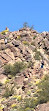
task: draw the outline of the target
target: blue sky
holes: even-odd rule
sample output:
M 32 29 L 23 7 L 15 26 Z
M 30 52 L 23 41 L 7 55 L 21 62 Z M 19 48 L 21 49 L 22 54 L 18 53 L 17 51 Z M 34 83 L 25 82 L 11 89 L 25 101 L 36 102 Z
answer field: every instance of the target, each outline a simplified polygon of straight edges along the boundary
M 49 0 L 0 0 L 0 31 L 4 30 L 6 26 L 11 30 L 9 31 L 15 31 L 21 28 L 22 26 L 23 28 L 23 23 L 26 22 L 30 25 L 28 26 L 30 26 L 34 25 L 34 29 L 38 31 L 39 32 L 45 31 L 49 31 Z

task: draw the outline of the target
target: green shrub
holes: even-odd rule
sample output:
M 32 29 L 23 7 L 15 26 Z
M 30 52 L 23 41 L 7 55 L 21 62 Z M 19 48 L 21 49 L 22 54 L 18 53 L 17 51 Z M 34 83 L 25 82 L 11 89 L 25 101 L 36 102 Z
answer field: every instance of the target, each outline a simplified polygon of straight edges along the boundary
M 5 30 L 0 33 L 4 35 L 6 34 L 10 31 L 7 30 Z
M 47 102 L 48 100 L 49 102 L 49 75 L 47 75 L 43 78 L 45 79 L 42 79 L 40 83 L 38 85 L 39 90 L 38 93 L 38 100 L 40 104 L 43 103 Z
M 33 65 L 34 67 L 34 63 L 31 62 L 33 61 L 29 61 L 28 64 L 28 68 L 29 68 Z
M 24 110 L 27 111 L 32 111 L 31 108 L 28 107 Z
M 6 75 L 11 74 L 11 73 L 13 66 L 9 64 L 7 65 L 5 65 L 4 68 L 4 72 Z
M 29 45 L 29 44 L 27 41 L 23 41 L 24 46 L 25 45 Z
M 38 100 L 35 98 L 27 98 L 23 101 L 25 101 L 25 106 L 24 104 L 25 108 L 29 107 L 30 108 L 35 108 L 38 103 Z
M 20 94 L 18 97 L 17 95 L 17 100 L 20 101 L 22 100 L 22 98 Z
M 26 28 L 28 27 L 28 23 L 26 22 L 24 22 L 23 27 Z
M 14 109 L 18 108 L 17 107 L 16 103 L 14 103 L 10 106 Z
M 8 98 L 10 95 L 11 97 L 14 92 L 13 87 L 9 89 L 6 85 L 5 90 L 5 92 L 3 96 L 7 98 Z
M 21 38 L 20 34 L 18 37 L 17 35 L 17 39 L 20 40 Z
M 31 45 L 35 46 L 35 43 L 33 42 L 31 42 Z
M 35 56 L 34 55 L 35 60 L 40 60 L 41 56 L 39 51 L 36 51 Z
M 33 39 L 34 39 L 38 36 L 34 36 Z
M 25 63 L 21 62 L 17 62 L 12 65 L 10 64 L 4 66 L 4 71 L 5 75 L 9 75 L 7 74 L 13 75 L 17 75 L 15 74 L 19 73 L 26 68 L 27 65 Z
M 34 28 L 33 24 L 30 28 L 30 30 L 33 30 Z
M 37 51 L 36 47 L 33 51 L 33 52 L 37 52 Z
M 27 95 L 30 96 L 31 96 L 31 91 L 27 91 Z

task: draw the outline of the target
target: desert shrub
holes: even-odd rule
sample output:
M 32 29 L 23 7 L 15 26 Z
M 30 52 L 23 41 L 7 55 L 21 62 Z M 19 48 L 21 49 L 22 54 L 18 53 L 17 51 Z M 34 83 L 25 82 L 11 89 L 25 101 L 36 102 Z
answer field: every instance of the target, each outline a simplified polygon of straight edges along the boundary
M 35 108 L 37 106 L 38 102 L 38 100 L 34 98 L 27 98 L 23 101 L 25 101 L 25 106 L 24 104 L 25 108 L 29 107 L 30 108 Z
M 14 103 L 10 106 L 14 109 L 18 108 L 16 107 L 18 106 Z
M 35 108 L 38 104 L 38 100 L 36 98 L 32 98 L 30 104 L 30 108 Z
M 30 28 L 30 30 L 33 30 L 34 29 L 34 25 L 33 24 Z
M 37 52 L 37 51 L 36 47 L 33 51 L 33 52 Z
M 30 98 L 32 97 L 28 98 L 26 97 L 23 102 L 24 103 L 20 105 L 19 110 L 20 111 L 34 111 L 35 107 L 37 106 L 38 102 L 36 98 Z
M 31 45 L 35 46 L 35 43 L 33 42 L 31 42 Z
M 31 91 L 29 91 L 31 90 L 27 91 L 27 95 L 30 96 L 31 96 Z
M 27 111 L 34 111 L 34 109 L 28 107 L 24 110 Z
M 27 41 L 23 41 L 24 46 L 25 45 L 29 45 L 29 44 Z
M 4 71 L 5 75 L 11 74 L 11 72 L 13 68 L 14 67 L 10 64 L 4 66 Z
M 17 36 L 17 39 L 20 40 L 21 36 L 19 36 L 21 35 Z
M 32 66 L 34 66 L 34 61 L 32 64 L 32 61 L 29 61 L 28 64 L 28 68 Z
M 13 75 L 17 75 L 15 74 L 19 73 L 27 67 L 27 65 L 25 63 L 21 62 L 17 62 L 12 65 L 10 64 L 4 66 L 4 71 L 5 75 L 9 75 L 7 74 Z
M 12 86 L 9 90 L 9 87 L 6 86 L 5 89 L 5 93 L 2 95 L 7 98 L 10 96 L 13 96 L 11 95 L 15 92 L 14 91 Z
M 24 101 L 25 102 L 24 106 L 25 108 L 30 107 L 31 98 L 25 98 Z
M 20 94 L 18 97 L 17 95 L 17 100 L 20 101 L 22 100 L 22 96 Z
M 25 69 L 27 66 L 24 62 L 17 62 L 15 63 L 14 64 L 15 72 L 18 73 Z
M 26 22 L 24 22 L 23 27 L 26 28 L 28 27 L 28 23 Z
M 39 82 L 38 87 L 39 88 L 38 95 L 38 100 L 40 104 L 43 103 L 47 102 L 48 100 L 49 102 L 49 75 L 45 75 L 44 79 L 41 80 L 41 82 Z
M 34 36 L 33 39 L 34 39 L 38 36 Z
M 4 35 L 8 33 L 8 30 L 5 30 L 0 33 Z
M 39 51 L 36 51 L 35 54 L 34 58 L 36 59 L 34 60 L 40 60 L 41 56 Z

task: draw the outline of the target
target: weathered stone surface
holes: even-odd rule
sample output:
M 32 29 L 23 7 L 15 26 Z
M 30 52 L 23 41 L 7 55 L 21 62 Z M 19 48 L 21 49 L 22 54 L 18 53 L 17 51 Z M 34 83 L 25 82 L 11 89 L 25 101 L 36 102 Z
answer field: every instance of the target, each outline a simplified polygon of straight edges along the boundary
M 46 103 L 38 105 L 36 110 L 34 111 L 49 111 L 49 102 L 47 103 Z
M 18 107 L 19 109 L 19 105 L 23 104 L 24 105 L 22 102 L 23 102 L 23 99 L 27 97 L 28 98 L 32 98 L 34 97 L 34 93 L 36 93 L 37 85 L 36 87 L 36 82 L 38 82 L 42 77 L 40 76 L 44 76 L 44 75 L 49 73 L 49 54 L 48 56 L 49 52 L 49 32 L 40 33 L 36 32 L 38 31 L 32 30 L 29 28 L 23 28 L 17 31 L 12 32 L 8 32 L 8 34 L 4 35 L 3 36 L 0 32 L 0 97 L 1 101 L 0 101 L 5 107 L 5 103 L 7 106 L 6 110 L 4 106 L 4 110 L 6 111 L 7 110 L 11 111 L 9 110 L 15 110 L 13 109 L 12 109 L 11 105 L 16 103 L 17 107 L 16 105 L 16 109 Z M 15 62 L 19 62 L 17 61 L 21 62 L 19 61 L 26 63 L 26 69 L 22 70 L 22 72 L 18 73 L 16 73 L 16 76 L 12 76 L 12 73 L 11 75 L 6 77 L 7 76 L 3 74 L 4 72 L 4 65 L 9 64 L 13 65 Z M 37 106 L 36 111 L 42 111 L 46 110 L 46 111 L 48 110 L 49 111 L 48 106 L 47 107 L 45 103 L 45 110 L 44 108 L 41 104 L 41 106 L 39 105 Z M 40 56 L 41 56 L 40 60 L 35 60 L 34 55 L 35 57 L 35 52 L 36 54 L 38 50 L 40 52 Z M 17 101 L 17 98 L 20 94 L 22 97 L 22 101 Z M 42 70 L 41 68 L 41 62 L 43 58 L 44 62 L 44 66 Z M 4 43 L 4 38 L 8 38 L 8 41 L 6 45 Z M 6 96 L 8 95 L 8 98 L 5 100 L 6 97 L 4 99 L 3 96 L 4 92 L 6 94 L 8 94 L 4 96 Z M 22 42 L 25 41 L 29 43 L 30 44 L 26 45 Z M 13 94 L 12 96 L 12 93 L 10 97 L 10 94 L 10 90 L 15 92 Z M 15 109 L 15 106 L 13 106 L 14 107 Z M 2 99 L 3 97 L 3 101 Z M 11 89 L 12 87 L 12 90 Z
M 0 74 L 0 83 L 3 83 L 4 84 L 7 78 L 8 77 L 2 74 Z
M 20 41 L 13 40 L 12 43 L 15 47 L 18 47 L 20 45 Z
M 28 84 L 28 78 L 25 78 L 23 82 L 24 86 Z

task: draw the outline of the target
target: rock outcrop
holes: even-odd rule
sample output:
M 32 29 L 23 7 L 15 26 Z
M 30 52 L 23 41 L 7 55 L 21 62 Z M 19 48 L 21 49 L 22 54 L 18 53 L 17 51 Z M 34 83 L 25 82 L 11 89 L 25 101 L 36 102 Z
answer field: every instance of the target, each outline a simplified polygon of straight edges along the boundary
M 29 97 L 33 98 L 34 96 L 34 99 L 36 95 L 37 85 L 36 83 L 41 80 L 44 75 L 49 73 L 49 32 L 44 32 L 40 33 L 36 32 L 38 31 L 32 30 L 29 28 L 23 28 L 17 31 L 12 32 L 8 31 L 7 33 L 0 32 L 0 107 L 1 111 L 7 110 L 8 111 L 19 111 L 18 109 L 21 104 L 23 104 L 22 106 L 24 106 L 24 103 L 23 103 L 25 98 L 31 98 Z M 21 62 L 25 63 L 25 67 L 27 67 L 23 70 L 21 70 L 18 74 L 17 72 L 15 76 L 9 74 L 7 76 L 4 71 L 4 67 L 8 64 L 12 65 L 12 66 L 17 62 Z M 49 109 L 49 103 L 45 104 L 38 105 L 35 111 L 48 111 Z M 44 61 L 44 66 L 42 70 L 41 68 L 41 63 L 43 59 Z M 5 39 L 7 39 L 7 44 L 5 44 Z M 28 111 L 30 110 L 26 110 L 24 111 Z M 4 94 L 4 99 L 3 97 Z M 30 111 L 32 111 L 31 109 Z M 13 69 L 12 70 L 13 72 Z M 34 95 L 35 93 L 35 96 Z

